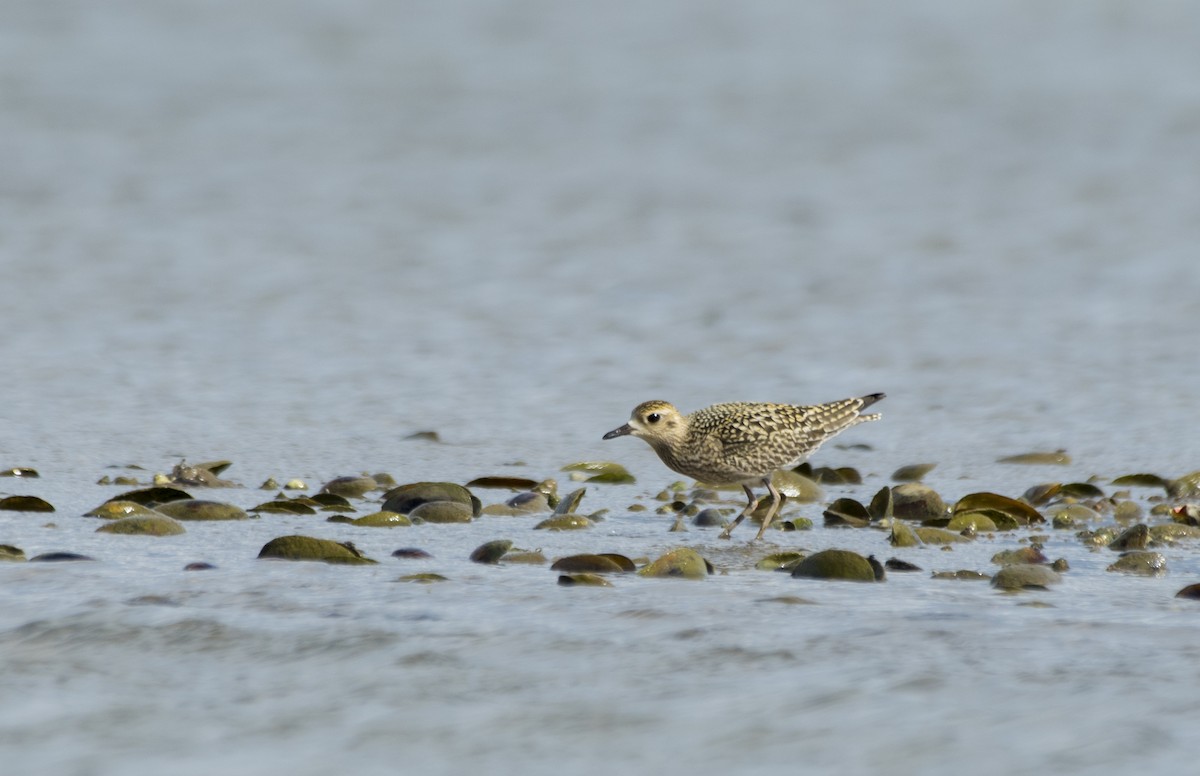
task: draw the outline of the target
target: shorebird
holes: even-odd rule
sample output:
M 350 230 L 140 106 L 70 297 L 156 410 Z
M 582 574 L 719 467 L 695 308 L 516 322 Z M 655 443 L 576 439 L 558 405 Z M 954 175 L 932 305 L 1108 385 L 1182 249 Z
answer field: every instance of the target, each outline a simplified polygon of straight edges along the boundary
M 639 437 L 646 441 L 670 469 L 703 483 L 715 485 L 740 484 L 748 497 L 747 506 L 719 537 L 728 539 L 733 529 L 755 510 L 759 502 L 752 489 L 752 483 L 765 486 L 772 500 L 755 540 L 761 538 L 780 508 L 783 498 L 770 481 L 773 471 L 796 467 L 826 441 L 851 426 L 879 419 L 881 414 L 862 414 L 862 410 L 885 398 L 885 393 L 874 394 L 811 406 L 764 403 L 718 403 L 683 416 L 671 403 L 655 400 L 641 403 L 633 410 L 629 422 L 605 434 L 605 440 L 628 435 Z

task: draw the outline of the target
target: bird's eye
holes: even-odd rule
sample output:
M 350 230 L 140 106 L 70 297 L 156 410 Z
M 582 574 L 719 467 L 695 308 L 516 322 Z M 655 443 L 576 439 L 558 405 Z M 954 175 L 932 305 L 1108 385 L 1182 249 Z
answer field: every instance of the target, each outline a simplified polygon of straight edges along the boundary
M 652 424 L 657 423 L 661 419 L 661 415 L 658 413 L 650 413 L 646 418 L 647 422 Z

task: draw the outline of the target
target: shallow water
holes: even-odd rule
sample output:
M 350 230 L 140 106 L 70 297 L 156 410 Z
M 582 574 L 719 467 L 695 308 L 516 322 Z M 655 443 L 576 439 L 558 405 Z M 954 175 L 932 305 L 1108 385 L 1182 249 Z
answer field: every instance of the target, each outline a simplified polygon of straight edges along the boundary
M 0 512 L 0 543 L 94 555 L 96 564 L 0 565 L 0 753 L 13 773 L 108 774 L 169 767 L 173 773 L 455 772 L 498 764 L 531 773 L 631 769 L 764 772 L 798 764 L 847 772 L 1175 771 L 1191 767 L 1195 607 L 1171 597 L 1200 574 L 1195 547 L 1165 549 L 1171 573 L 1153 581 L 1105 574 L 1110 557 L 1054 533 L 1046 553 L 1072 562 L 1062 585 L 1047 593 L 1007 597 L 983 585 L 893 574 L 883 586 L 830 586 L 744 568 L 742 534 L 727 548 L 709 531 L 667 534 L 668 518 L 628 513 L 677 478 L 635 440 L 600 441 L 641 400 L 664 397 L 686 410 L 725 399 L 813 402 L 884 390 L 884 421 L 853 429 L 815 461 L 860 468 L 864 485 L 825 490 L 866 500 L 903 463 L 938 462 L 927 482 L 947 497 L 1145 470 L 1172 477 L 1200 468 L 1200 438 L 1194 433 L 1200 194 L 1194 173 L 1200 120 L 1196 10 L 1179 3 L 748 3 L 611 4 L 588 9 L 538 1 L 408 7 L 380 2 L 109 4 L 8 2 L 0 40 L 0 324 L 0 466 L 36 466 L 38 481 L 0 480 L 0 492 L 41 494 L 59 509 L 53 517 Z M 287 516 L 189 529 L 164 540 L 98 535 L 80 515 L 120 489 L 92 484 L 129 463 L 166 472 L 181 458 L 235 460 L 227 475 L 249 487 L 214 493 L 246 508 L 266 499 L 260 481 L 390 471 L 400 482 L 510 474 L 543 479 L 575 459 L 616 458 L 639 477 L 636 486 L 589 487 L 584 509 L 609 508 L 609 518 L 585 535 L 533 534 L 529 518 L 375 531 Z M 726 572 L 697 584 L 620 578 L 610 590 L 561 589 L 546 567 L 482 567 L 465 560 L 473 546 L 501 536 L 554 556 L 587 549 L 650 557 L 679 544 L 695 545 Z M 942 551 L 891 552 L 880 533 L 817 530 L 776 535 L 769 545 L 904 555 L 927 569 L 986 568 L 1010 537 Z M 254 561 L 266 540 L 293 531 L 353 541 L 381 565 L 345 568 Z M 1064 448 L 1075 462 L 1062 468 L 996 465 L 1000 455 Z M 438 586 L 395 584 L 401 574 L 426 569 L 451 577 Z M 396 561 L 390 551 L 411 544 L 431 551 L 431 561 Z M 214 572 L 181 572 L 194 559 L 216 563 Z M 440 444 L 404 438 L 436 429 Z

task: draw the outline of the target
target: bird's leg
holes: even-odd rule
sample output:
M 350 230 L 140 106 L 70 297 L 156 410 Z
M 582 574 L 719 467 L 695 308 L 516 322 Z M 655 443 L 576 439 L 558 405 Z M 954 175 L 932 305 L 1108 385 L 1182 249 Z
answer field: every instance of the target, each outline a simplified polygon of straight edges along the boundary
M 781 495 L 771 482 L 771 478 L 769 475 L 763 478 L 763 483 L 767 488 L 771 496 L 772 500 L 755 540 L 761 539 L 782 505 L 782 499 Z
M 727 526 L 719 536 L 722 539 L 729 539 L 732 531 L 757 507 L 758 501 L 749 485 L 743 484 L 742 486 L 748 498 L 748 504 L 732 523 Z

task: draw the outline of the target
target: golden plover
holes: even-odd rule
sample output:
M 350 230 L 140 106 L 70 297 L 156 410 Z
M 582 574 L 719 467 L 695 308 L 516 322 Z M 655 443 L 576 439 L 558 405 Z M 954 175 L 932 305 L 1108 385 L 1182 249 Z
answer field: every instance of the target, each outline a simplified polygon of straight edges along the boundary
M 715 485 L 740 484 L 747 495 L 748 505 L 720 536 L 725 539 L 759 505 L 750 484 L 761 484 L 767 488 L 772 500 L 756 538 L 761 538 L 781 506 L 782 498 L 771 482 L 773 471 L 796 467 L 826 441 L 846 429 L 859 423 L 880 419 L 880 414 L 861 414 L 862 410 L 885 398 L 885 393 L 874 394 L 811 406 L 764 403 L 721 403 L 683 415 L 670 403 L 658 400 L 643 402 L 634 409 L 628 423 L 605 434 L 604 440 L 632 434 L 645 440 L 670 469 L 702 482 Z

